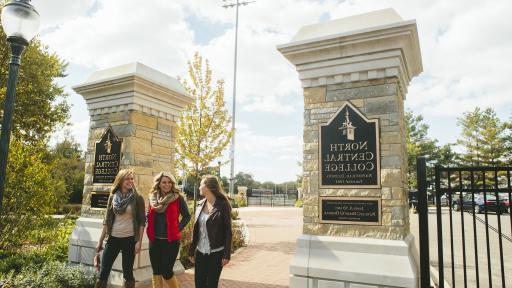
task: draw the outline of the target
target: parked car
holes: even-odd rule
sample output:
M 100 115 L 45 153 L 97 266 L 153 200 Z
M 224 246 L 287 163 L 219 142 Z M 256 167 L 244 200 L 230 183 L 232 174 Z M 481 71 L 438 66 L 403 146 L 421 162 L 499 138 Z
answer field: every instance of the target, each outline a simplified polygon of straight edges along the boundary
M 485 212 L 486 208 L 488 212 L 494 212 L 509 213 L 509 201 L 499 197 L 497 202 L 495 195 L 487 194 L 485 198 L 483 193 L 479 193 L 474 195 L 474 212 L 479 214 Z M 462 205 L 459 199 L 454 200 L 452 205 L 454 210 L 460 211 L 461 207 L 465 210 L 473 210 L 473 198 L 471 193 L 468 193 L 463 196 Z

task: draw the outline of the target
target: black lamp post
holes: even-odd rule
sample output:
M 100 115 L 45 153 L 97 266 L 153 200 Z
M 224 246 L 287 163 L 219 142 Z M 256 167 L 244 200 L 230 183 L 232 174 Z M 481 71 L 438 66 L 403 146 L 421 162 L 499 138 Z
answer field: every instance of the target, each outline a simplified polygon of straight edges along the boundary
M 11 46 L 11 56 L 7 86 L 7 90 L 2 121 L 0 141 L 0 213 L 2 210 L 3 197 L 5 185 L 6 170 L 11 130 L 17 82 L 19 67 L 21 63 L 21 54 L 30 41 L 38 32 L 40 21 L 39 13 L 35 9 L 30 3 L 30 0 L 13 0 L 3 7 L 1 15 L 1 20 L 3 29 Z

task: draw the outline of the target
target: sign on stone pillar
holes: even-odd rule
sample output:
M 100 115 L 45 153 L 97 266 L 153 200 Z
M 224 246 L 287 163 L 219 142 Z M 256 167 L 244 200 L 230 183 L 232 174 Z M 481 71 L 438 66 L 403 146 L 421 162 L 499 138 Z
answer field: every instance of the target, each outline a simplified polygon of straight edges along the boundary
M 320 124 L 320 181 L 320 188 L 380 188 L 380 167 L 379 118 L 375 119 L 369 120 L 355 107 L 347 101 L 341 107 L 326 124 Z
M 114 133 L 111 126 L 108 126 L 103 135 L 95 145 L 93 169 L 93 184 L 110 184 L 114 183 L 115 178 L 119 170 L 122 153 L 121 149 L 122 139 L 119 139 Z
M 174 143 L 176 124 L 184 107 L 194 101 L 186 92 L 177 79 L 139 63 L 133 63 L 95 72 L 86 82 L 72 88 L 85 99 L 90 117 L 89 135 L 87 148 L 82 209 L 81 215 L 71 236 L 68 259 L 72 263 L 78 263 L 91 267 L 95 250 L 102 228 L 102 220 L 104 216 L 111 185 L 120 169 L 130 169 L 134 171 L 135 185 L 139 193 L 146 199 L 153 184 L 154 175 L 162 171 L 172 171 L 174 166 Z M 147 238 L 144 234 L 141 253 L 135 258 L 134 273 L 138 284 L 149 283 L 152 273 L 149 261 Z M 121 287 L 123 279 L 120 256 L 114 264 L 109 287 Z M 177 272 L 184 270 L 178 260 L 173 270 Z
M 407 199 L 407 157 L 403 103 L 410 80 L 423 70 L 415 20 L 404 21 L 392 8 L 302 27 L 289 44 L 278 45 L 278 49 L 297 69 L 304 93 L 303 208 L 303 234 L 297 241 L 297 248 L 290 266 L 290 287 L 320 288 L 325 287 L 417 287 L 418 281 L 414 242 L 409 230 L 409 219 Z

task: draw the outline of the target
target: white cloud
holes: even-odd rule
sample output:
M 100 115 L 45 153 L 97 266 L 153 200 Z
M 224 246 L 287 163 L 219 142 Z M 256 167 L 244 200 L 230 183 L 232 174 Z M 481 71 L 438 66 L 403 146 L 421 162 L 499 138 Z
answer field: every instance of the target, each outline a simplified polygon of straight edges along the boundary
M 249 28 L 241 28 L 239 32 L 239 51 L 237 81 L 237 101 L 245 111 L 283 113 L 298 112 L 291 103 L 286 103 L 283 99 L 293 93 L 298 100 L 300 96 L 300 83 L 294 70 L 284 59 L 275 48 L 278 43 L 282 43 L 288 40 L 288 35 L 265 31 L 256 31 Z M 232 98 L 232 91 L 234 35 L 234 30 L 232 29 L 200 49 L 202 53 L 211 60 L 212 67 L 218 77 L 226 79 L 226 97 L 230 102 Z
M 192 54 L 195 47 L 193 40 L 193 31 L 186 25 L 183 7 L 174 1 L 156 0 L 150 3 L 146 2 L 142 5 L 140 1 L 132 0 L 98 0 L 98 9 L 88 15 L 82 15 L 68 21 L 53 31 L 42 35 L 43 40 L 62 57 L 71 63 L 94 68 L 104 68 L 136 61 L 142 62 L 172 75 L 182 74 L 186 69 L 185 62 Z
M 64 23 L 79 16 L 85 15 L 92 7 L 97 0 L 82 0 L 78 1 L 60 0 L 33 0 L 32 3 L 41 16 L 41 30 L 43 31 L 48 28 Z
M 296 71 L 276 49 L 276 45 L 288 42 L 301 26 L 317 22 L 327 17 L 336 18 L 392 7 L 405 19 L 416 19 L 418 24 L 424 72 L 411 83 L 405 104 L 417 113 L 422 113 L 427 121 L 440 116 L 454 121 L 442 131 L 431 131 L 435 136 L 455 130 L 455 117 L 476 106 L 490 106 L 499 111 L 510 113 L 512 89 L 508 79 L 512 72 L 512 37 L 512 18 L 508 15 L 512 8 L 512 2 L 508 0 L 483 1 L 471 0 L 418 0 L 413 3 L 409 0 L 325 0 L 321 1 L 305 0 L 259 0 L 240 9 L 239 54 L 237 101 L 240 113 L 278 113 L 284 117 L 293 113 L 301 113 L 302 94 Z M 215 77 L 225 79 L 227 107 L 231 108 L 233 69 L 234 26 L 234 9 L 222 9 L 222 0 L 179 0 L 175 1 L 155 0 L 142 2 L 133 0 L 86 0 L 80 1 L 58 0 L 33 0 L 40 11 L 52 19 L 45 22 L 44 27 L 51 27 L 43 36 L 43 40 L 72 64 L 96 69 L 133 61 L 140 61 L 172 75 L 184 75 L 187 61 L 197 49 L 210 61 Z M 282 171 L 285 163 L 295 166 L 293 159 L 300 158 L 302 148 L 300 135 L 268 136 L 278 134 L 279 126 L 268 127 L 269 133 L 254 133 L 255 127 L 244 127 L 237 123 L 238 130 L 237 139 L 237 171 L 253 171 L 259 180 L 272 179 Z M 228 28 L 202 46 L 194 42 L 194 29 L 186 19 L 191 14 L 205 22 Z M 256 161 L 244 157 L 242 152 L 249 153 L 274 162 Z
M 89 128 L 89 119 L 83 121 L 71 123 L 71 125 L 66 127 L 62 130 L 58 131 L 51 136 L 49 144 L 52 146 L 59 142 L 64 140 L 66 130 L 70 131 L 75 140 L 80 144 L 84 151 L 87 147 L 87 143 Z
M 262 181 L 270 180 L 276 182 L 280 182 L 294 180 L 296 175 L 300 174 L 301 170 L 297 164 L 302 158 L 302 137 L 299 135 L 291 135 L 275 136 L 255 134 L 250 130 L 250 126 L 244 123 L 239 123 L 237 130 L 237 149 L 235 154 L 236 159 L 242 161 L 236 161 L 236 165 L 237 171 L 251 172 L 255 175 L 257 180 Z

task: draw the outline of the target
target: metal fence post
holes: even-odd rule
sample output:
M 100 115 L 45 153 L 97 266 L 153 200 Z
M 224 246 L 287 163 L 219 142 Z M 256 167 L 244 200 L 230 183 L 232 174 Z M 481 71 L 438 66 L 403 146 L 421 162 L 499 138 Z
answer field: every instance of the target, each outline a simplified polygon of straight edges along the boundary
M 426 158 L 422 155 L 417 158 L 417 173 L 418 201 L 419 229 L 420 263 L 420 287 L 430 287 L 430 268 L 429 245 L 428 218 L 428 206 L 427 191 L 426 168 Z

